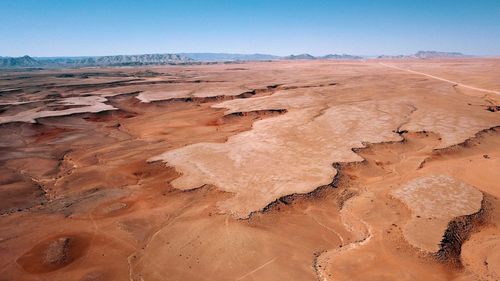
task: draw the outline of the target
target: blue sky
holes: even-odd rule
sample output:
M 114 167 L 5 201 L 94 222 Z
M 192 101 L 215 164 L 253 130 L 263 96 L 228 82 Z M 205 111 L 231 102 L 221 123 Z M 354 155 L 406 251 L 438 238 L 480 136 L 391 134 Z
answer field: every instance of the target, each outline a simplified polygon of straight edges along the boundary
M 216 52 L 288 54 L 309 53 L 316 55 L 331 53 L 344 53 L 365 55 L 414 53 L 419 50 L 457 51 L 476 55 L 500 55 L 500 0 L 371 0 L 337 1 L 223 0 L 182 0 L 176 1 L 124 0 L 0 0 L 0 56 L 18 56 L 22 55 L 43 56 L 98 55 L 185 52 Z

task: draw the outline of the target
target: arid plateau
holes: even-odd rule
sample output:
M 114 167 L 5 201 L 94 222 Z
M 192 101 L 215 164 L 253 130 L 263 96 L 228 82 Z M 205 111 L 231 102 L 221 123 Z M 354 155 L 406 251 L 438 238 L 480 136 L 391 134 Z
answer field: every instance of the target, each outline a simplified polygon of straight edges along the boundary
M 189 65 L 0 70 L 0 281 L 22 280 L 81 281 L 116 280 L 143 281 L 166 280 L 381 280 L 500 280 L 500 58 L 463 58 L 429 59 L 398 59 L 334 60 L 287 60 Z

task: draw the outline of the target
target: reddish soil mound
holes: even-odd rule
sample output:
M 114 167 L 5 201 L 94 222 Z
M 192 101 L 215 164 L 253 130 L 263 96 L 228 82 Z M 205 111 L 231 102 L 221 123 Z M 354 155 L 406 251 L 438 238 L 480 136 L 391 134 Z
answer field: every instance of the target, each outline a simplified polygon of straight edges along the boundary
M 72 263 L 84 255 L 89 245 L 89 238 L 83 235 L 71 235 L 60 235 L 46 239 L 46 240 L 39 243 L 26 253 L 20 257 L 17 261 L 25 271 L 32 273 L 44 273 L 54 271 L 64 267 Z

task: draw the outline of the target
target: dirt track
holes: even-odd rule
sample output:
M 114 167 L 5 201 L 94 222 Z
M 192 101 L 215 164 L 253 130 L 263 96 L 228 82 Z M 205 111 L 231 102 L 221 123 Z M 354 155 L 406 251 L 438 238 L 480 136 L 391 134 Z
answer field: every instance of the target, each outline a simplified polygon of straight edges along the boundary
M 496 91 L 482 88 L 480 88 L 454 81 L 449 80 L 444 78 L 429 74 L 421 72 L 403 68 L 388 64 L 384 63 L 380 63 L 380 65 L 400 70 L 409 72 L 415 74 L 423 75 L 431 78 L 446 82 L 465 88 L 477 91 L 493 94 L 500 95 L 500 91 Z

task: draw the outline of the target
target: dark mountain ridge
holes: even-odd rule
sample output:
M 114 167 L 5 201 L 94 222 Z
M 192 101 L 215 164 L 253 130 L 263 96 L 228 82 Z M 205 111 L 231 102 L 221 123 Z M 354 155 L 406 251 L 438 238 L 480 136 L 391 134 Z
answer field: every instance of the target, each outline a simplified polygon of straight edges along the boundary
M 83 66 L 116 66 L 139 65 L 148 65 L 155 64 L 159 65 L 166 64 L 175 64 L 189 62 L 193 60 L 189 58 L 178 54 L 144 54 L 140 55 L 120 55 L 108 56 L 86 57 L 66 57 L 44 58 L 37 58 L 38 61 L 44 65 L 49 66 L 76 66 L 74 67 Z
M 31 57 L 26 55 L 27 56 L 17 57 L 0 57 L 0 68 L 6 68 L 25 67 L 34 67 L 39 66 L 42 64 L 40 62 L 36 60 Z

